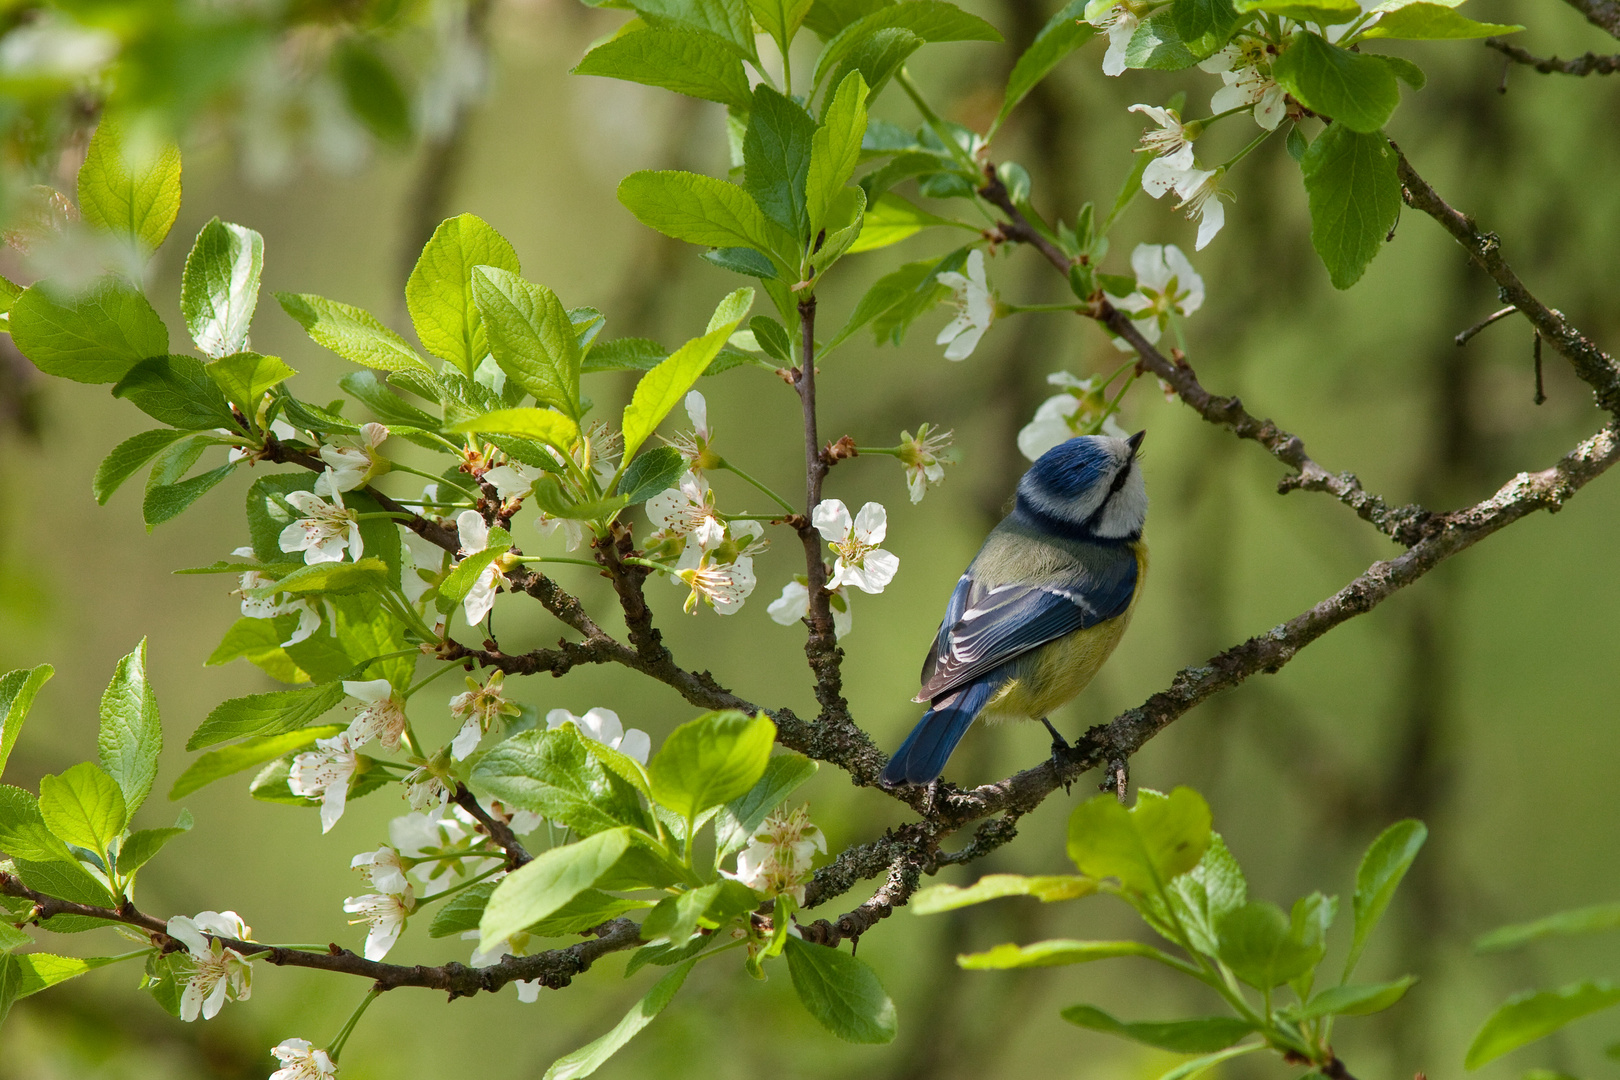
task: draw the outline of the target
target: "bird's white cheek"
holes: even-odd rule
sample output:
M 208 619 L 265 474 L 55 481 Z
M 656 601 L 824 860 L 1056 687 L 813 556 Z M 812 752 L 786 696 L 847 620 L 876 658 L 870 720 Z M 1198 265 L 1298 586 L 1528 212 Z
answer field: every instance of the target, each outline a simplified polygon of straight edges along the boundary
M 1118 538 L 1139 534 L 1144 524 L 1148 502 L 1140 467 L 1132 463 L 1130 476 L 1120 490 L 1112 496 L 1104 507 L 1094 530 L 1095 535 L 1104 538 Z

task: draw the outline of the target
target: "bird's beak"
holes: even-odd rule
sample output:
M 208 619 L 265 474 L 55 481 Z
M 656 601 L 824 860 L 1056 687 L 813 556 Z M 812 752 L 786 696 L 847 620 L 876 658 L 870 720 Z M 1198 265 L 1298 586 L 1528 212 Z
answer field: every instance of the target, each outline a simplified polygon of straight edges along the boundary
M 1131 451 L 1133 458 L 1137 453 L 1146 433 L 1144 429 L 1130 436 L 1125 440 Z

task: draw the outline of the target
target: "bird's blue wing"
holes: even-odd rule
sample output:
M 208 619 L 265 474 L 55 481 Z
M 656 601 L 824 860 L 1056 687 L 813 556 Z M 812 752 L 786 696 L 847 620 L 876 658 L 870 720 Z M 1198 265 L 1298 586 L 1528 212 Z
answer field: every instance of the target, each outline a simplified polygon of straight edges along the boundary
M 1125 553 L 1099 573 L 1084 575 L 1067 585 L 1008 584 L 988 587 L 965 574 L 955 590 L 925 668 L 917 701 L 933 700 L 1052 640 L 1119 616 L 1129 607 L 1139 570 L 1134 555 Z

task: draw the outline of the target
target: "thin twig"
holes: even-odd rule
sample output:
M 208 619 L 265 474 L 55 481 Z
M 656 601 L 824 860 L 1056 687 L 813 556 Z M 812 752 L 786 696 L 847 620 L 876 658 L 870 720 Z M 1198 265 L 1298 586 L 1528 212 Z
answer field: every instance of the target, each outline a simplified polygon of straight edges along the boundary
M 1512 61 L 1530 67 L 1543 74 L 1558 73 L 1582 77 L 1592 74 L 1606 75 L 1620 71 L 1620 54 L 1598 54 L 1588 51 L 1581 57 L 1569 60 L 1561 60 L 1555 56 L 1547 58 L 1539 58 L 1526 50 L 1499 38 L 1491 37 L 1484 40 L 1485 45 L 1500 52 Z
M 1478 323 L 1459 333 L 1454 338 L 1455 344 L 1460 347 L 1466 345 L 1466 343 L 1485 329 L 1516 311 L 1516 306 L 1510 305 L 1493 313 Z

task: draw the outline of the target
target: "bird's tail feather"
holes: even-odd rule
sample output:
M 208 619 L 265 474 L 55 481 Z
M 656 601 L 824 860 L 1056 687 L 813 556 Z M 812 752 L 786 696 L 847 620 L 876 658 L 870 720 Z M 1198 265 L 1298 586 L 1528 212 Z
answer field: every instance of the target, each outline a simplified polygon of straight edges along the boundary
M 1000 685 L 1001 679 L 987 678 L 975 682 L 940 700 L 922 717 L 890 760 L 879 781 L 885 785 L 926 784 L 940 776 L 947 761 L 977 715 Z

